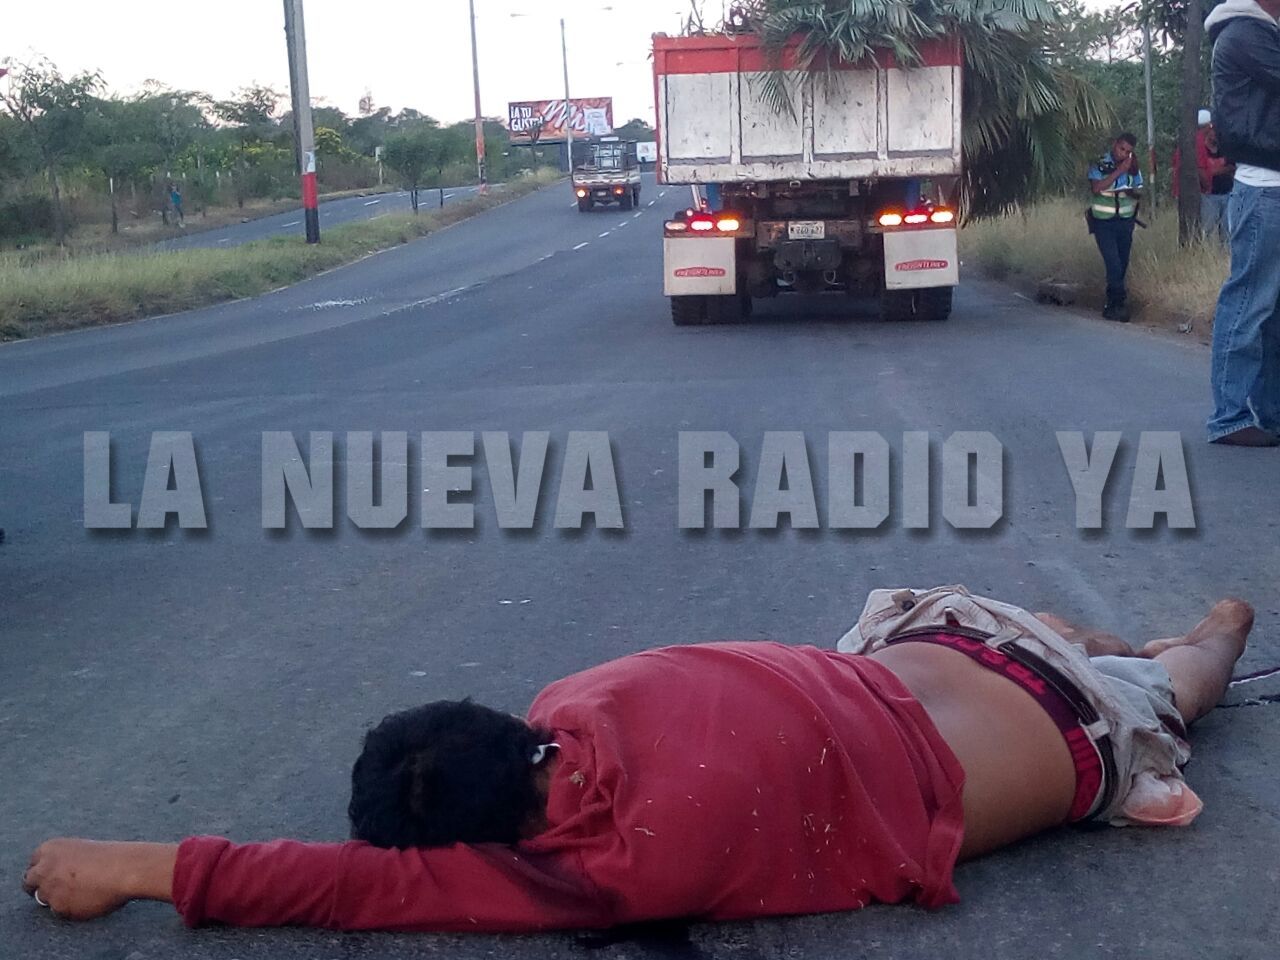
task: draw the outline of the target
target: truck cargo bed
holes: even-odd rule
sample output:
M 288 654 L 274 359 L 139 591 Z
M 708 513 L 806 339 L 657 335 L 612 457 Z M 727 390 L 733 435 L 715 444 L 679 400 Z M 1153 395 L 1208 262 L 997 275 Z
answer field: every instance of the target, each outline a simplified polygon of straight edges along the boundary
M 654 62 L 659 138 L 659 177 L 667 183 L 711 183 L 864 179 L 868 178 L 956 176 L 961 172 L 961 49 L 956 41 L 938 41 L 921 45 L 922 65 L 904 69 L 886 51 L 873 62 L 802 71 L 795 69 L 794 47 L 784 52 L 780 62 L 792 91 L 794 114 L 780 113 L 763 98 L 764 78 L 773 66 L 755 36 L 718 36 L 674 37 L 654 36 Z

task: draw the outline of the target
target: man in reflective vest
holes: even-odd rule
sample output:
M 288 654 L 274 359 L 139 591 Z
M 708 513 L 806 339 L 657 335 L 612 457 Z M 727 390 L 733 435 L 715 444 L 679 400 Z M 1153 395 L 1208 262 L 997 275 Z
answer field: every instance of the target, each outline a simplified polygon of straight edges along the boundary
M 1114 142 L 1110 150 L 1089 169 L 1088 176 L 1093 196 L 1089 212 L 1091 229 L 1105 264 L 1107 285 L 1103 316 L 1109 320 L 1127 322 L 1130 318 L 1125 280 L 1129 263 L 1134 228 L 1139 206 L 1139 194 L 1144 184 L 1135 153 L 1136 137 L 1131 133 L 1121 133 Z

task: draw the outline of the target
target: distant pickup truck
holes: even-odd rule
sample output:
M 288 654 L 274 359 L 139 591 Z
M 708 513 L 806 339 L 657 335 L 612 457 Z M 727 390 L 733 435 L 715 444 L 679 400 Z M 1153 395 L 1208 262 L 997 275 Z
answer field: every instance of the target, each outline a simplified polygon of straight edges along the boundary
M 575 148 L 575 164 L 571 179 L 579 210 L 585 212 L 600 204 L 616 203 L 624 210 L 629 210 L 638 205 L 641 191 L 641 178 L 636 141 L 625 141 L 615 137 L 603 137 L 588 141 L 584 146 L 582 160 L 578 162 L 579 150 Z

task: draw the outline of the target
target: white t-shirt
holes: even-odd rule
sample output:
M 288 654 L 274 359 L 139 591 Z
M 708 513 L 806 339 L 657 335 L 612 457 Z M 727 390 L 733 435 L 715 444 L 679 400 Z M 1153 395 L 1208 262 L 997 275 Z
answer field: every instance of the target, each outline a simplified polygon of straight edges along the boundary
M 1240 182 L 1255 188 L 1271 188 L 1280 187 L 1280 171 L 1246 164 L 1238 164 L 1234 178 Z

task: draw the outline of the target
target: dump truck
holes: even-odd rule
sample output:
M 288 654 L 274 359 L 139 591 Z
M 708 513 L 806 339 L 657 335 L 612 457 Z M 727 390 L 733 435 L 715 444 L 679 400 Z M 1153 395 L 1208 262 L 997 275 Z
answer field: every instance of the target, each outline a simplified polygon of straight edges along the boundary
M 691 204 L 664 223 L 664 289 L 675 325 L 737 321 L 750 314 L 755 299 L 828 292 L 878 297 L 885 319 L 945 320 L 950 315 L 958 271 L 956 206 L 962 170 L 961 131 L 962 52 L 957 40 L 937 39 L 918 45 L 919 60 L 908 67 L 886 50 L 856 64 L 831 61 L 808 69 L 799 68 L 798 42 L 770 52 L 753 33 L 671 37 L 653 37 L 659 183 L 693 185 Z
M 575 161 L 571 184 L 581 212 L 589 211 L 598 204 L 617 203 L 623 210 L 629 210 L 638 205 L 641 192 L 641 176 L 636 141 L 628 141 L 615 137 L 599 137 L 575 147 Z

